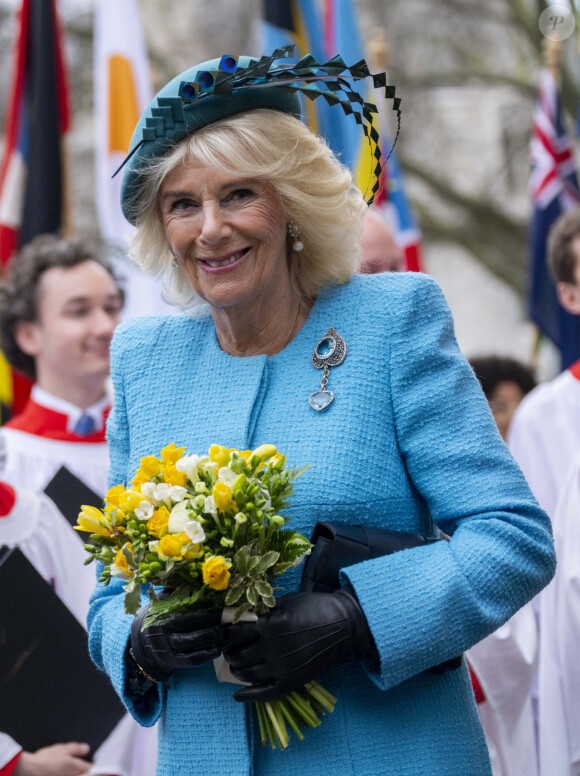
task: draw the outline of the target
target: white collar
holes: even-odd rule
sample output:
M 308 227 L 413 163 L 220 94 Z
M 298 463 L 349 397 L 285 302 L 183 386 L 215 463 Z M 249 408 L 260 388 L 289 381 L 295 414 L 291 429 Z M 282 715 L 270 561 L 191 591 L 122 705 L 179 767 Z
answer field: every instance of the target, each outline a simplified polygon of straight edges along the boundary
M 107 395 L 97 402 L 84 410 L 69 402 L 59 397 L 52 395 L 37 385 L 34 385 L 31 392 L 31 399 L 38 404 L 59 413 L 67 416 L 67 431 L 72 434 L 79 420 L 82 415 L 89 415 L 95 423 L 95 432 L 101 431 L 105 426 L 104 412 L 110 405 L 110 401 Z

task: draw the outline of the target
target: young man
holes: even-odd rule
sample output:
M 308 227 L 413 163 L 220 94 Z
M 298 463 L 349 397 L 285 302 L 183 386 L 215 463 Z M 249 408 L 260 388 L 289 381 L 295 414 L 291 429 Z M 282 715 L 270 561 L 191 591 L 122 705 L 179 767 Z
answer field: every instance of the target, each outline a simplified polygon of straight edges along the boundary
M 65 240 L 45 234 L 32 242 L 12 259 L 7 276 L 0 287 L 0 336 L 2 349 L 9 364 L 36 382 L 24 411 L 0 430 L 0 478 L 11 486 L 39 494 L 63 465 L 101 497 L 106 493 L 109 458 L 105 435 L 105 423 L 109 408 L 106 386 L 109 370 L 109 345 L 124 301 L 109 265 L 95 251 L 79 240 Z M 88 590 L 94 586 L 94 568 L 82 566 L 82 540 L 55 510 L 48 509 L 42 496 L 43 511 L 36 530 L 20 540 L 14 540 L 15 520 L 0 520 L 0 543 L 21 548 L 45 578 L 52 578 L 57 593 L 79 619 L 84 620 L 88 601 Z M 125 717 L 96 756 L 92 772 L 120 776 L 144 776 L 155 772 L 155 734 L 142 729 Z M 82 773 L 76 753 L 54 747 L 14 760 L 14 742 L 0 738 L 0 776 L 7 776 L 16 765 L 15 776 L 37 773 L 65 773 L 64 766 L 47 765 L 49 758 L 65 757 L 70 775 Z M 55 530 L 58 517 L 69 547 L 77 547 L 76 574 L 70 575 L 70 566 L 63 561 L 63 542 L 45 540 L 42 558 L 31 546 L 48 520 Z M 44 771 L 29 760 L 40 755 Z M 24 532 L 24 521 L 16 527 Z M 47 576 L 48 565 L 55 571 Z
M 106 385 L 109 369 L 109 346 L 122 306 L 122 295 L 116 284 L 110 267 L 94 252 L 78 241 L 68 241 L 45 235 L 35 240 L 12 260 L 7 277 L 0 290 L 0 333 L 2 350 L 12 366 L 35 381 L 30 400 L 22 413 L 0 430 L 0 444 L 5 461 L 2 477 L 10 483 L 21 485 L 33 491 L 41 491 L 63 464 L 98 493 L 105 494 L 108 465 L 108 454 L 104 431 L 109 402 L 106 392 Z
M 580 447 L 580 360 L 551 381 L 540 385 L 524 398 L 513 417 L 508 437 L 509 447 L 540 504 L 553 519 L 559 494 L 574 455 Z M 560 216 L 551 230 L 548 245 L 548 259 L 560 303 L 565 310 L 574 315 L 580 315 L 580 207 Z

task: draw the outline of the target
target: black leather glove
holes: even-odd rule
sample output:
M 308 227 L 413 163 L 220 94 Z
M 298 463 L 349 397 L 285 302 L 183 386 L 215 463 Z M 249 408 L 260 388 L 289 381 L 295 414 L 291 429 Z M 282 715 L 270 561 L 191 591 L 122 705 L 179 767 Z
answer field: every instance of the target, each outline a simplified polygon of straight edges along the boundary
M 351 587 L 331 593 L 292 593 L 281 598 L 274 609 L 254 622 L 244 622 L 228 626 L 224 646 L 224 655 L 229 662 L 232 672 L 236 677 L 253 685 L 235 693 L 234 698 L 239 701 L 266 701 L 279 698 L 318 676 L 325 671 L 344 662 L 363 659 L 375 646 L 365 616 Z
M 165 681 L 171 672 L 177 669 L 195 666 L 217 657 L 222 651 L 224 628 L 221 623 L 221 611 L 198 612 L 182 615 L 177 615 L 142 629 L 143 622 L 149 611 L 148 604 L 137 613 L 131 628 L 130 645 L 134 660 L 144 673 L 157 682 Z

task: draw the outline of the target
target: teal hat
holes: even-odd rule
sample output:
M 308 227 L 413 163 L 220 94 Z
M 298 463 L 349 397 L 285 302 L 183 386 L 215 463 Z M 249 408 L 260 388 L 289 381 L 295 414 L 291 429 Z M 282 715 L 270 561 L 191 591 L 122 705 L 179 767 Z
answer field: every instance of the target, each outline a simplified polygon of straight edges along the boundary
M 121 189 L 121 208 L 128 221 L 134 224 L 135 207 L 142 183 L 139 171 L 154 158 L 163 156 L 182 140 L 199 129 L 226 117 L 250 110 L 262 108 L 278 110 L 301 119 L 299 92 L 306 93 L 311 100 L 322 95 L 330 105 L 340 104 L 346 115 L 354 115 L 372 145 L 376 161 L 374 194 L 378 187 L 378 179 L 381 169 L 377 130 L 372 125 L 372 114 L 377 112 L 376 106 L 364 102 L 345 79 L 357 80 L 371 76 L 364 60 L 349 68 L 339 56 L 321 65 L 309 54 L 294 64 L 274 65 L 275 60 L 292 57 L 294 46 L 285 46 L 278 49 L 270 56 L 257 59 L 245 56 L 235 57 L 227 55 L 193 66 L 174 78 L 161 89 L 139 119 L 132 137 L 128 155 L 116 174 L 124 167 Z M 384 86 L 386 97 L 391 97 L 400 122 L 399 101 L 392 86 L 387 86 L 384 74 L 372 76 L 375 86 Z M 353 109 L 356 104 L 360 112 Z

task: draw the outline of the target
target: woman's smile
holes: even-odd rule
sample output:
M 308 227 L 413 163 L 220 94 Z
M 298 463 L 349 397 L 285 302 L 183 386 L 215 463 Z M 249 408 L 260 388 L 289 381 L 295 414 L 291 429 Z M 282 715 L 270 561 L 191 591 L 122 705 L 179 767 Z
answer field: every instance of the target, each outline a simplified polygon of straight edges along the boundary
M 197 257 L 197 260 L 205 271 L 212 273 L 235 269 L 240 266 L 250 250 L 250 246 L 234 252 L 218 257 Z

